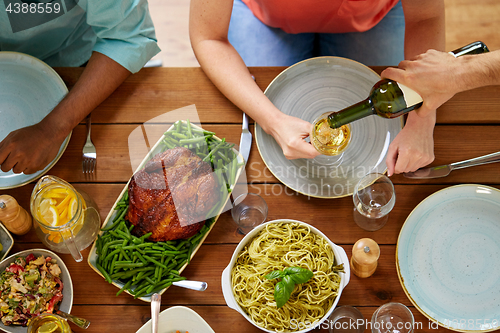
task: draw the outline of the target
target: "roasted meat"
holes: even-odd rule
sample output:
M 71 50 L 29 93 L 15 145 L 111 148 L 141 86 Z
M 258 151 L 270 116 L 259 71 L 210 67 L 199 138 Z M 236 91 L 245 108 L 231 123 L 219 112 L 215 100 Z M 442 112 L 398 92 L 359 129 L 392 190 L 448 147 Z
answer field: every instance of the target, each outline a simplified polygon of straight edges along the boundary
M 150 241 L 163 241 L 188 238 L 198 232 L 204 225 L 207 213 L 218 201 L 217 183 L 213 175 L 210 165 L 202 160 L 186 148 L 177 147 L 156 155 L 143 168 L 134 175 L 129 185 L 129 208 L 126 217 L 134 226 L 132 233 L 138 236 L 151 232 Z

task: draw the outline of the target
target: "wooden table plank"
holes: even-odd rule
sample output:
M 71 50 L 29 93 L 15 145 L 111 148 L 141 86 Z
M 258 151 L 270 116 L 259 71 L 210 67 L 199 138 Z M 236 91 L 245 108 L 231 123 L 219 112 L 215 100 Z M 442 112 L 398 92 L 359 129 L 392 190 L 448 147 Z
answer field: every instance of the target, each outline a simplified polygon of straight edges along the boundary
M 200 68 L 146 68 L 131 76 L 105 101 L 93 112 L 93 123 L 142 123 L 170 111 L 194 104 L 198 110 L 202 123 L 241 123 L 241 111 L 223 96 L 207 77 Z M 438 123 L 462 124 L 473 123 L 500 123 L 500 86 L 489 86 L 458 94 L 438 109 Z M 255 77 L 259 86 L 263 91 L 275 77 L 285 69 L 285 67 L 261 67 L 248 69 Z M 83 70 L 79 68 L 56 68 L 56 70 L 70 88 L 74 85 Z M 372 67 L 379 74 L 384 67 Z
M 92 125 L 94 142 L 97 148 L 98 160 L 95 177 L 88 179 L 81 171 L 81 152 L 86 134 L 84 125 L 79 125 L 75 129 L 67 149 L 59 161 L 49 172 L 72 183 L 77 182 L 87 182 L 126 183 L 132 174 L 132 169 L 129 151 L 129 137 L 133 131 L 142 130 L 138 125 Z M 434 133 L 436 159 L 431 165 L 442 165 L 500 151 L 500 126 L 437 126 Z M 399 175 L 392 178 L 394 183 L 399 184 L 431 183 L 436 184 L 471 183 L 500 184 L 500 174 L 498 170 L 498 164 L 491 164 L 455 171 L 449 177 L 430 180 L 411 180 Z M 280 183 L 265 166 L 253 139 L 252 148 L 246 169 L 249 183 Z M 241 125 L 206 125 L 204 127 L 230 142 L 238 144 L 241 133 Z M 168 126 L 152 125 L 146 126 L 150 145 L 154 144 Z M 134 160 L 137 165 L 145 154 L 143 150 Z M 132 141 L 138 145 L 137 140 Z
M 381 229 L 375 232 L 368 232 L 356 226 L 352 218 L 353 206 L 352 198 L 348 197 L 337 199 L 325 199 L 311 198 L 289 191 L 282 184 L 256 184 L 249 187 L 249 192 L 260 194 L 266 201 L 269 207 L 268 220 L 283 219 L 283 218 L 299 220 L 315 226 L 323 232 L 336 244 L 353 244 L 359 239 L 365 237 L 373 238 L 380 244 L 396 244 L 399 232 L 408 215 L 424 198 L 449 185 L 396 185 L 396 205 L 390 214 L 388 223 Z M 102 220 L 104 220 L 120 192 L 125 184 L 76 184 L 75 187 L 88 193 L 98 203 Z M 236 244 L 244 237 L 236 232 L 236 225 L 231 218 L 230 211 L 222 214 L 206 240 L 206 244 Z M 31 191 L 26 191 L 21 188 L 2 192 L 14 196 L 24 208 L 29 209 L 29 199 Z M 33 243 L 39 241 L 33 230 L 25 236 L 14 236 L 16 243 Z M 500 184 L 493 186 L 500 189 Z M 33 185 L 27 185 L 26 190 Z
M 107 332 L 115 332 L 118 326 L 122 332 L 134 332 L 150 319 L 150 308 L 147 306 L 141 306 L 133 307 L 121 305 L 107 306 L 106 307 L 82 305 L 75 305 L 73 309 L 72 313 L 90 320 L 92 325 L 86 330 L 81 330 L 72 325 L 72 329 L 75 333 L 80 332 L 98 333 Z M 244 333 L 258 333 L 262 331 L 254 326 L 245 319 L 242 315 L 226 306 L 189 306 L 189 308 L 197 312 L 211 327 L 217 333 L 233 332 Z M 441 333 L 450 331 L 437 325 L 429 320 L 424 316 L 414 307 L 409 307 L 415 318 L 415 332 L 432 332 Z M 365 320 L 365 333 L 370 333 L 370 320 L 377 307 L 358 307 Z M 319 332 L 326 333 L 332 324 L 325 322 L 320 327 L 312 332 Z M 168 306 L 161 306 L 162 311 L 170 307 Z M 124 326 L 130 328 L 130 330 L 123 330 Z M 349 305 L 341 302 L 340 300 L 339 305 Z

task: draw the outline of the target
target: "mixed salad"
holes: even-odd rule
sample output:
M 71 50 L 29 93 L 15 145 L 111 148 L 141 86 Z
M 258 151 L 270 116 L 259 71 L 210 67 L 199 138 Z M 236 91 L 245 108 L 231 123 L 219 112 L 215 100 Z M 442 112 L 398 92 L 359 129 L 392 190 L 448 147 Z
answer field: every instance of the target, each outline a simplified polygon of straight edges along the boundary
M 27 326 L 29 319 L 37 316 L 41 313 L 53 311 L 55 306 L 62 301 L 63 296 L 62 292 L 63 288 L 63 283 L 60 278 L 61 270 L 54 258 L 41 256 L 36 258 L 34 254 L 30 254 L 25 258 L 19 257 L 2 272 L 0 276 L 0 318 L 4 325 L 18 325 Z

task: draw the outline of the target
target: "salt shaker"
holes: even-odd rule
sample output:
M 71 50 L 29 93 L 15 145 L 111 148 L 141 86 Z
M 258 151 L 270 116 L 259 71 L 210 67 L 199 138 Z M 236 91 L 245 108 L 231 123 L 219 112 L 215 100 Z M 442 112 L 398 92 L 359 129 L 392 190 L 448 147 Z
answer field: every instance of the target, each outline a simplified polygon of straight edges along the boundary
M 11 232 L 17 235 L 22 235 L 27 233 L 31 229 L 32 225 L 32 218 L 30 214 L 22 207 L 18 203 L 14 197 L 7 195 L 0 195 L 0 222 Z
M 352 256 L 350 262 L 351 269 L 353 273 L 357 276 L 362 278 L 366 278 L 372 275 L 375 271 L 377 267 L 378 261 L 380 254 L 380 249 L 377 243 L 373 239 L 369 238 L 362 238 L 357 241 L 354 245 L 352 251 Z

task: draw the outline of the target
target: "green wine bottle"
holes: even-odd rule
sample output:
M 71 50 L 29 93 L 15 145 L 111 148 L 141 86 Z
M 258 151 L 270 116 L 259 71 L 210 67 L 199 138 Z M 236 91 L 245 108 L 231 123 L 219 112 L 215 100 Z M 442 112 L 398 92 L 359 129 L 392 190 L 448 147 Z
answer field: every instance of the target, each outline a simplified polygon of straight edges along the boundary
M 368 98 L 362 101 L 337 112 L 333 112 L 327 117 L 330 128 L 337 128 L 354 121 L 372 115 L 377 115 L 386 118 L 395 118 L 418 108 L 422 105 L 423 101 L 420 95 L 408 87 L 395 81 L 387 79 L 383 79 L 375 84 L 371 90 Z M 479 41 L 465 46 L 449 53 L 457 57 L 463 55 L 477 54 L 484 53 L 489 51 L 486 45 Z

